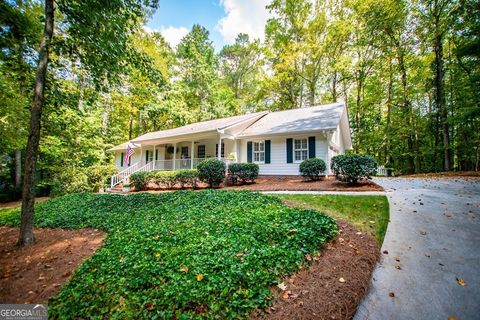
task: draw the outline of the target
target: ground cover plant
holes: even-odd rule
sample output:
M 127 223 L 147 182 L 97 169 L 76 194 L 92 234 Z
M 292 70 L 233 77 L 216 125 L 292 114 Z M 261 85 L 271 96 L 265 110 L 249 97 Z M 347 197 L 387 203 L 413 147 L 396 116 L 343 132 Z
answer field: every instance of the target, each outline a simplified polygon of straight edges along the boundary
M 334 220 L 316 211 L 285 206 L 278 198 L 245 191 L 208 190 L 199 192 L 183 191 L 158 194 L 139 193 L 130 195 L 100 194 L 73 194 L 60 197 L 36 205 L 35 226 L 40 227 L 63 228 L 78 228 L 91 227 L 105 230 L 108 234 L 104 246 L 76 270 L 72 278 L 56 297 L 49 301 L 49 313 L 54 318 L 163 318 L 167 319 L 216 318 L 245 318 L 253 308 L 268 306 L 271 301 L 271 287 L 283 276 L 298 270 L 304 262 L 305 255 L 316 251 L 338 233 Z M 19 225 L 19 208 L 0 210 L 0 225 Z
M 362 231 L 366 232 L 375 237 L 379 245 L 382 245 L 389 220 L 389 205 L 386 196 L 364 196 L 356 195 L 352 196 L 342 195 L 282 195 L 280 198 L 287 201 L 291 204 L 310 208 L 321 211 L 336 219 L 342 219 L 346 220 Z

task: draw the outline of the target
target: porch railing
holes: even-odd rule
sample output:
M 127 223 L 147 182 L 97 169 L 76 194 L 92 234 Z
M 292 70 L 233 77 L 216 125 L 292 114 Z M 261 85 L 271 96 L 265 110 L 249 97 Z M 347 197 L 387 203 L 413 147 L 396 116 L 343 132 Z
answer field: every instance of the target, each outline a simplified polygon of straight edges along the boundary
M 114 174 L 111 178 L 111 186 L 112 188 L 118 184 L 119 184 L 125 181 L 130 175 L 138 170 L 140 166 L 140 164 L 138 162 L 130 166 L 124 170 L 115 175 Z

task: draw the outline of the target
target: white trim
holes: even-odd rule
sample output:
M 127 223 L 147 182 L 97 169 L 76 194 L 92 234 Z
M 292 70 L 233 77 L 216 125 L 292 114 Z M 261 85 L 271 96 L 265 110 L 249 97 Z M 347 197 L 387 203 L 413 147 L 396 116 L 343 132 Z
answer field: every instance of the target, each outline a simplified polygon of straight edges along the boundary
M 297 138 L 293 138 L 293 147 L 292 149 L 293 163 L 300 163 L 305 160 L 309 158 L 309 141 L 308 137 L 301 137 Z M 306 140 L 306 149 L 303 148 L 301 149 L 296 149 L 295 146 L 295 141 L 297 140 Z M 306 150 L 307 154 L 305 159 L 299 160 L 296 159 L 295 152 L 298 151 L 304 151 Z
M 252 141 L 252 162 L 258 164 L 265 164 L 265 158 L 266 154 L 265 147 L 265 140 L 258 140 L 256 141 Z M 259 154 L 263 153 L 263 161 L 255 161 L 255 153 Z M 255 151 L 255 143 L 259 144 L 263 144 L 263 151 Z M 260 156 L 259 157 L 260 159 Z

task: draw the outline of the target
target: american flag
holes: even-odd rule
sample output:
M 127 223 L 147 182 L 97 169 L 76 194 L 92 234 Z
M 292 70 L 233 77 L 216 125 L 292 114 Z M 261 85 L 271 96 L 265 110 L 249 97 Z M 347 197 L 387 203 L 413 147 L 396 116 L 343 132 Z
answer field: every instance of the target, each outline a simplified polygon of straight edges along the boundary
M 129 163 L 129 158 L 134 154 L 134 150 L 132 149 L 131 144 L 128 144 L 128 145 L 125 155 L 124 159 L 124 163 L 128 164 L 127 165 L 128 167 Z

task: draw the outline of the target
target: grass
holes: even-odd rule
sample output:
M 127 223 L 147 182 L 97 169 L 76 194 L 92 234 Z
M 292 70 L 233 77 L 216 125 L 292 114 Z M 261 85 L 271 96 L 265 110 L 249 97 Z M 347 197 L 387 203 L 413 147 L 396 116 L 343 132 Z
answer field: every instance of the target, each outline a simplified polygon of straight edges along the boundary
M 278 283 L 281 277 L 295 272 L 305 263 L 304 256 L 317 250 L 338 233 L 334 220 L 316 211 L 285 206 L 278 198 L 245 191 L 225 191 L 209 190 L 198 192 L 182 191 L 158 194 L 139 193 L 130 195 L 98 194 L 72 194 L 36 204 L 35 226 L 42 227 L 78 228 L 92 227 L 107 231 L 108 235 L 102 248 L 76 270 L 72 278 L 49 303 L 49 315 L 53 318 L 105 318 L 128 319 L 135 318 L 188 319 L 196 318 L 217 319 L 246 318 L 252 309 L 269 305 L 272 298 L 270 287 Z M 19 225 L 19 208 L 0 211 L 0 225 Z
M 293 204 L 303 207 L 311 208 L 323 212 L 336 219 L 343 219 L 348 221 L 354 225 L 359 229 L 370 234 L 375 237 L 380 246 L 383 242 L 389 219 L 389 205 L 386 196 L 361 196 L 357 195 L 351 196 L 345 195 L 283 195 L 279 198 L 293 202 Z

